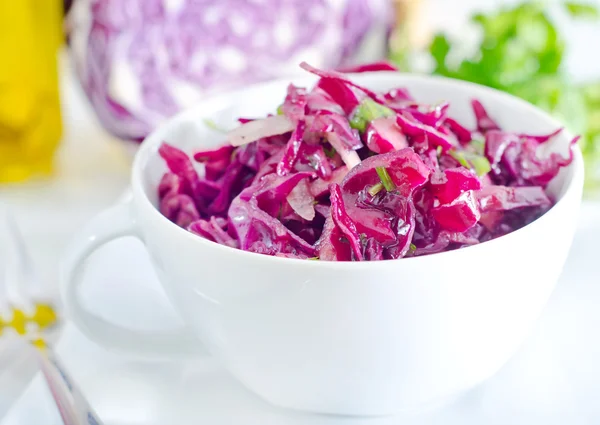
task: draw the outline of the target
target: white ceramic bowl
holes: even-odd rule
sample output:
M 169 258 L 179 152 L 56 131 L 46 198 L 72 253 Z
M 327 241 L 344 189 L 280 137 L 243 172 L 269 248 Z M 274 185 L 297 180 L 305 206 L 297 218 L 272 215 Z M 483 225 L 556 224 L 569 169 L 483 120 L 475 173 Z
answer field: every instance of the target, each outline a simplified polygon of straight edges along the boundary
M 101 214 L 78 236 L 66 260 L 62 285 L 67 311 L 78 326 L 92 339 L 109 348 L 166 355 L 189 353 L 199 356 L 203 348 L 219 359 L 244 385 L 275 405 L 317 412 L 353 415 L 381 415 L 422 408 L 460 394 L 494 374 L 519 347 L 541 312 L 561 272 L 574 232 L 583 183 L 583 165 L 579 149 L 571 166 L 563 170 L 548 189 L 557 204 L 537 221 L 504 237 L 469 248 L 422 257 L 389 261 L 354 263 L 317 262 L 270 257 L 236 250 L 207 241 L 174 225 L 156 210 L 156 186 L 166 167 L 156 152 L 162 140 L 188 150 L 220 144 L 224 137 L 203 125 L 203 117 L 230 128 L 238 116 L 262 116 L 274 110 L 283 99 L 288 80 L 259 85 L 213 98 L 177 116 L 146 139 L 137 155 L 132 172 L 133 199 Z M 99 245 L 124 235 L 135 235 L 144 242 L 169 299 L 187 324 L 186 328 L 163 334 L 142 335 L 100 320 L 82 309 L 76 295 L 82 263 Z M 377 91 L 405 85 L 421 102 L 451 101 L 450 115 L 465 123 L 474 124 L 469 102 L 477 97 L 505 129 L 535 134 L 553 131 L 560 125 L 532 105 L 505 94 L 472 84 L 447 79 L 389 73 L 353 75 L 355 81 Z M 554 149 L 566 152 L 569 138 L 565 134 L 557 139 Z M 309 77 L 294 83 L 308 86 L 315 80 Z

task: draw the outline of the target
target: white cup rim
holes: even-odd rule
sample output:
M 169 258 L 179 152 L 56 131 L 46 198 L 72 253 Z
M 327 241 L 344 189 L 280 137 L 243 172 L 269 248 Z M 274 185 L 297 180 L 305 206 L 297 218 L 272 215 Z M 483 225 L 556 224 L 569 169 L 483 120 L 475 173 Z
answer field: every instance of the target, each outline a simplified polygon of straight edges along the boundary
M 566 188 L 561 196 L 546 213 L 533 222 L 508 234 L 489 241 L 455 250 L 415 257 L 409 257 L 393 260 L 352 262 L 348 261 L 317 261 L 264 255 L 226 246 L 207 240 L 180 227 L 162 215 L 150 199 L 144 188 L 143 180 L 144 165 L 150 157 L 157 154 L 159 148 L 171 126 L 188 121 L 192 118 L 199 119 L 204 115 L 202 111 L 229 104 L 248 90 L 288 84 L 292 80 L 309 85 L 316 80 L 310 76 L 304 78 L 284 78 L 251 85 L 235 90 L 217 94 L 206 98 L 196 106 L 178 113 L 155 129 L 141 144 L 133 161 L 131 181 L 134 199 L 160 222 L 167 226 L 171 226 L 173 234 L 185 238 L 193 238 L 194 243 L 206 244 L 207 249 L 222 250 L 223 255 L 239 256 L 243 259 L 264 262 L 266 267 L 273 262 L 281 264 L 287 263 L 297 265 L 299 261 L 305 262 L 307 267 L 348 270 L 363 268 L 375 268 L 396 266 L 398 261 L 406 261 L 417 262 L 430 261 L 441 256 L 448 257 L 467 253 L 477 249 L 491 249 L 499 243 L 512 239 L 534 227 L 543 226 L 545 221 L 570 198 L 569 194 L 583 187 L 584 162 L 579 146 L 574 146 L 574 160 L 567 168 L 571 171 L 566 182 Z M 398 87 L 407 81 L 423 82 L 434 81 L 477 90 L 482 93 L 480 99 L 486 96 L 493 96 L 508 101 L 522 109 L 526 113 L 544 120 L 558 129 L 565 126 L 544 111 L 522 99 L 501 91 L 477 84 L 445 77 L 414 74 L 391 71 L 382 72 L 368 72 L 357 74 L 346 74 L 350 79 L 362 80 L 387 78 L 397 80 Z M 573 138 L 569 131 L 564 131 L 562 137 Z

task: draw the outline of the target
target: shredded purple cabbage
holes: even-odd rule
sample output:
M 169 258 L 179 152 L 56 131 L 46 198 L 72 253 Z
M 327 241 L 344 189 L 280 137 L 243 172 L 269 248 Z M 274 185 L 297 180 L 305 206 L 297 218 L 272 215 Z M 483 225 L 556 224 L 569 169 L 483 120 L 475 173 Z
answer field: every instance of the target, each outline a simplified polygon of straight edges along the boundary
M 398 88 L 385 93 L 375 93 L 353 83 L 340 72 L 318 70 L 303 63 L 303 68 L 319 76 L 320 80 L 312 90 L 290 85 L 279 110 L 282 119 L 291 126 L 272 127 L 272 120 L 240 120 L 241 125 L 228 135 L 241 146 L 228 145 L 193 153 L 196 166 L 186 153 L 166 143 L 158 150 L 168 168 L 157 189 L 161 213 L 178 225 L 208 240 L 230 247 L 271 256 L 328 261 L 372 261 L 425 255 L 462 248 L 497 238 L 525 226 L 545 213 L 554 204 L 546 193 L 546 186 L 573 158 L 573 149 L 566 158 L 554 152 L 544 157 L 537 150 L 560 134 L 560 129 L 548 135 L 527 135 L 504 131 L 477 99 L 472 102 L 477 127 L 471 130 L 447 115 L 449 104 L 428 105 L 416 102 L 404 88 Z M 386 64 L 365 65 L 364 70 L 389 70 Z

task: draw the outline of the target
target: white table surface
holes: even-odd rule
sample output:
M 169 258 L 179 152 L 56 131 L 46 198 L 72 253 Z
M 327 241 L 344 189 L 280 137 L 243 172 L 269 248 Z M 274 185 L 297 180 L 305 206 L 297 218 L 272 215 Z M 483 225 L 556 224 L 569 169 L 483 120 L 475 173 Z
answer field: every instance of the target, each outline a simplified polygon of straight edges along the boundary
M 65 125 L 64 136 L 57 160 L 57 174 L 53 179 L 12 186 L 0 186 L 0 202 L 9 204 L 15 214 L 36 264 L 47 283 L 50 293 L 57 293 L 57 264 L 70 236 L 96 213 L 116 201 L 126 188 L 129 175 L 129 157 L 121 143 L 102 130 L 95 119 L 74 77 L 68 62 L 64 56 L 61 62 L 62 101 L 64 108 L 63 114 Z M 570 50 L 568 68 L 576 80 L 583 80 L 600 75 L 600 56 L 589 54 L 590 40 L 600 40 L 600 26 L 592 23 L 578 24 L 577 28 L 563 20 L 562 24 L 569 37 Z M 446 0 L 429 0 L 426 9 L 430 25 L 456 31 L 460 29 L 466 16 L 475 8 L 489 9 L 500 3 L 514 3 L 514 0 L 461 0 L 460 4 Z M 19 363 L 0 371 L 0 418 L 4 414 L 25 387 L 35 370 L 35 365 L 25 358 Z M 573 302 L 589 303 L 591 298 L 584 295 L 582 301 L 572 294 Z M 592 3 L 600 4 L 600 0 L 593 0 Z

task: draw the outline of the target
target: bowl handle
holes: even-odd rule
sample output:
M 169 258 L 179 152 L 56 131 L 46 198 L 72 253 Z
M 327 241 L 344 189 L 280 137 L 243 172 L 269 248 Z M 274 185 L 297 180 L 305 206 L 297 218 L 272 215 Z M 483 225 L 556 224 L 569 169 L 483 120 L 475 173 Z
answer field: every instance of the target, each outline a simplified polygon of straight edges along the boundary
M 124 202 L 116 205 L 95 217 L 76 237 L 70 246 L 61 268 L 61 291 L 66 313 L 83 333 L 93 341 L 106 348 L 124 353 L 146 357 L 167 358 L 207 355 L 206 349 L 187 327 L 165 331 L 156 331 L 146 332 L 133 330 L 110 323 L 86 310 L 82 305 L 78 297 L 78 289 L 81 284 L 86 261 L 95 251 L 105 244 L 122 237 L 133 236 L 144 242 L 131 210 L 132 206 L 130 202 Z

